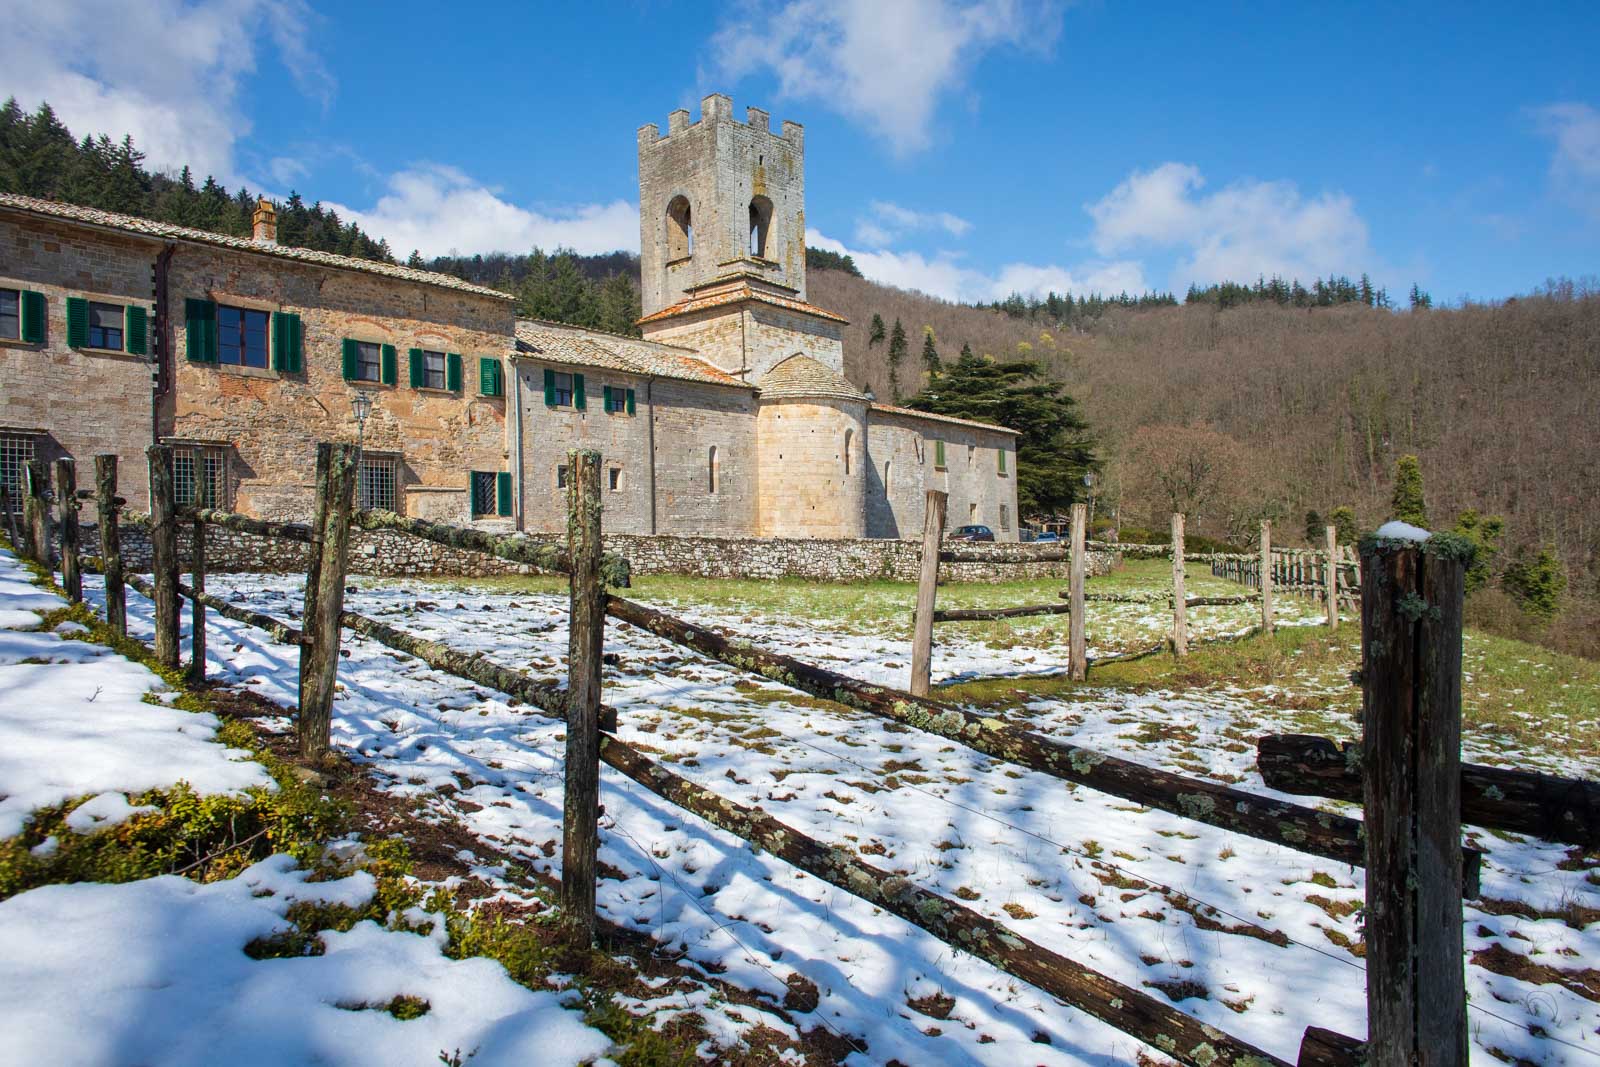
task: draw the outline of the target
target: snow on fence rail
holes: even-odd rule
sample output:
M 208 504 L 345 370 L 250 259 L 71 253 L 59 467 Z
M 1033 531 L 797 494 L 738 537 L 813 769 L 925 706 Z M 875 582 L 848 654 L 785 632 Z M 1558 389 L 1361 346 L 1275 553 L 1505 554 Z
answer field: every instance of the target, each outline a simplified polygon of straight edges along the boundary
M 308 756 L 325 752 L 341 625 L 425 661 L 431 666 L 521 698 L 541 713 L 567 721 L 562 898 L 570 921 L 593 936 L 600 762 L 605 762 L 666 800 L 1042 989 L 1185 1063 L 1202 1065 L 1284 1062 L 1147 994 L 1067 959 L 966 907 L 682 778 L 611 735 L 616 720 L 600 704 L 603 629 L 608 614 L 713 658 L 822 698 L 949 738 L 997 758 L 1176 814 L 1315 854 L 1366 864 L 1369 1039 L 1366 1044 L 1314 1026 L 1304 1031 L 1300 1064 L 1404 1063 L 1429 1049 L 1429 1061 L 1465 1063 L 1466 1033 L 1460 897 L 1475 894 L 1476 854 L 1460 847 L 1461 791 L 1474 770 L 1459 760 L 1461 609 L 1470 546 L 1444 535 L 1426 544 L 1377 540 L 1363 545 L 1363 746 L 1358 760 L 1365 824 L 1079 748 L 923 696 L 867 683 L 735 640 L 605 592 L 600 545 L 599 452 L 571 452 L 568 550 L 560 560 L 570 576 L 569 678 L 566 690 L 342 609 L 345 563 L 356 455 L 353 446 L 322 444 L 318 450 L 316 519 L 305 531 L 312 547 L 302 631 L 204 594 L 203 527 L 235 521 L 222 513 L 186 512 L 201 542 L 192 586 L 177 581 L 171 452 L 165 445 L 150 448 L 155 579 L 129 581 L 156 602 L 157 652 L 176 666 L 179 595 L 195 604 L 195 653 L 203 656 L 204 610 L 207 606 L 301 648 L 302 682 L 297 728 Z M 1181 515 L 1174 519 L 1174 611 L 1189 606 L 1182 589 Z M 1081 640 L 1082 551 L 1075 554 L 1073 606 Z M 62 522 L 76 525 L 76 494 L 62 493 Z M 103 514 L 114 515 L 116 506 L 102 479 Z M 938 538 L 923 565 L 937 577 Z M 1075 516 L 1074 546 L 1083 546 L 1081 514 Z M 414 535 L 438 534 L 437 524 L 420 524 Z M 1270 613 L 1271 568 L 1261 596 Z M 1262 555 L 1270 560 L 1269 534 L 1263 529 Z M 48 557 L 48 538 L 29 538 Z M 108 602 L 114 577 L 106 552 Z M 920 618 L 933 622 L 932 599 Z

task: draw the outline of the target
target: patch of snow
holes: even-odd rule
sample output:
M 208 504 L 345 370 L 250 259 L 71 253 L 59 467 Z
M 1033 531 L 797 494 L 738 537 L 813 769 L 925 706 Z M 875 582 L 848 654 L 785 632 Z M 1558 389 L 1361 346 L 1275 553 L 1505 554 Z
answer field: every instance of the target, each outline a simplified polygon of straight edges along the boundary
M 1386 539 L 1419 542 L 1427 541 L 1431 536 L 1430 532 L 1416 526 L 1397 520 L 1392 520 L 1381 525 L 1376 532 L 1377 537 Z
M 136 815 L 160 810 L 152 805 L 131 805 L 124 794 L 117 792 L 103 792 L 75 808 L 65 819 L 67 826 L 79 834 L 91 834 L 117 825 Z
M 326 1063 L 359 1067 L 436 1061 L 437 1054 L 459 1052 L 476 1067 L 535 1063 L 557 1067 L 590 1061 L 608 1052 L 610 1040 L 560 1005 L 556 993 L 530 991 L 512 981 L 500 964 L 480 957 L 456 961 L 442 956 L 439 937 L 389 931 L 367 921 L 344 933 L 323 933 L 326 955 L 256 961 L 242 951 L 250 941 L 287 928 L 284 913 L 296 899 L 361 905 L 376 887 L 368 873 L 312 884 L 287 856 L 274 856 L 225 881 L 203 885 L 171 875 L 117 886 L 89 883 L 41 887 L 0 903 L 0 1018 L 8 1035 L 8 1058 L 21 1063 L 68 1063 L 90 1067 L 151 1063 L 182 1067 L 226 1063 L 233 1067 Z M 402 1022 L 382 1008 L 401 994 L 427 1001 L 427 1014 Z

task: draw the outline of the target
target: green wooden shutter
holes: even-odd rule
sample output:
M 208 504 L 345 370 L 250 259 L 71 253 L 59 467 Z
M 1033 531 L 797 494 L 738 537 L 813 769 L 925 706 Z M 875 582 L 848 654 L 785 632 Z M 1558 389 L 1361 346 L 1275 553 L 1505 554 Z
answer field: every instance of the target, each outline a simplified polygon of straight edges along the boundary
M 124 349 L 130 354 L 145 355 L 148 349 L 148 325 L 147 310 L 143 306 L 131 304 L 125 307 Z
M 69 346 L 75 348 L 88 347 L 88 302 L 84 298 L 68 297 L 66 301 L 67 319 L 67 338 Z
M 24 291 L 21 296 L 21 311 L 20 338 L 23 342 L 41 344 L 45 342 L 47 302 L 44 294 L 33 291 Z
M 216 304 L 212 301 L 189 298 L 186 302 L 186 358 L 193 362 L 217 362 Z
M 509 472 L 497 472 L 497 511 L 499 516 L 512 516 L 512 489 L 511 476 Z
M 488 357 L 480 357 L 480 394 L 486 396 L 502 396 L 502 389 L 500 381 L 500 374 L 501 366 L 498 360 Z
M 294 349 L 296 316 L 283 312 L 273 312 L 271 345 L 272 353 L 272 366 L 274 370 L 287 373 L 295 370 L 295 353 Z
M 1008 472 L 1006 468 L 1007 462 L 1005 449 L 1002 447 L 997 450 L 998 460 L 998 471 L 1002 476 Z
M 411 348 L 408 353 L 409 369 L 409 383 L 412 388 L 422 388 L 425 384 L 425 364 L 423 352 L 420 348 Z
M 602 406 L 603 410 L 609 413 L 611 410 L 611 405 L 612 387 L 608 385 L 603 385 L 602 390 Z
M 544 395 L 544 402 L 547 407 L 555 407 L 555 372 L 550 368 L 545 368 L 543 373 Z
M 580 410 L 586 410 L 585 380 L 583 374 L 574 374 L 573 377 L 574 386 L 573 390 L 574 402 L 574 407 Z
M 946 466 L 945 442 L 942 440 L 935 440 L 935 468 L 941 468 Z
M 463 387 L 462 380 L 463 376 L 462 355 L 455 353 L 446 353 L 446 388 L 453 392 L 461 392 Z
M 397 351 L 394 345 L 384 344 L 381 348 L 381 372 L 382 384 L 391 386 L 397 384 Z
M 359 379 L 359 347 L 356 339 L 346 338 L 342 342 L 342 371 L 344 380 L 353 381 Z
M 289 314 L 288 321 L 290 335 L 288 351 L 289 363 L 288 370 L 292 373 L 299 373 L 303 371 L 303 326 L 301 318 L 298 314 Z
M 629 388 L 626 392 L 626 413 L 631 416 L 635 414 L 635 391 Z

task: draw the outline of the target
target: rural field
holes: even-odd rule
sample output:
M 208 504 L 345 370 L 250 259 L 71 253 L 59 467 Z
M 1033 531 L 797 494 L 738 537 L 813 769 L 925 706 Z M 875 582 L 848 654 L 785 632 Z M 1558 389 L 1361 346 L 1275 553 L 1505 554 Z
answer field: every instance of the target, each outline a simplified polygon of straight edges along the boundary
M 1306 1025 L 1365 1034 L 1361 870 L 1139 806 L 992 759 L 947 740 L 740 673 L 615 620 L 607 626 L 604 702 L 618 711 L 618 737 L 704 787 L 972 908 L 1022 935 L 1292 1062 Z M 1138 1042 L 904 922 L 750 847 L 603 767 L 598 906 L 609 947 L 638 973 L 605 986 L 606 1001 L 682 1047 L 749 1062 L 1106 1064 L 1151 1057 Z M 1275 636 L 1254 635 L 1256 604 L 1190 609 L 1192 655 L 1147 654 L 1171 622 L 1164 604 L 1090 603 L 1087 627 L 1093 665 L 1086 684 L 1065 679 L 1065 619 L 941 625 L 935 634 L 934 695 L 1060 740 L 1273 797 L 1254 768 L 1255 737 L 1289 731 L 1355 737 L 1358 619 L 1329 634 L 1316 601 L 1281 596 Z M 526 917 L 545 913 L 561 852 L 564 725 L 348 632 L 333 717 L 333 745 L 369 780 L 372 805 L 426 857 L 411 877 L 471 912 Z M 1468 826 L 1467 841 L 1484 852 L 1481 896 L 1465 905 L 1470 1030 L 1475 1062 L 1570 1064 L 1600 1045 L 1600 854 Z M 869 682 L 906 684 L 913 585 L 725 581 L 641 577 L 629 597 Z M 1469 631 L 1465 641 L 1464 760 L 1572 776 L 1600 777 L 1600 665 Z M 566 580 L 351 580 L 345 607 L 557 684 L 565 680 Z M 258 732 L 287 735 L 296 691 L 296 657 L 265 634 L 210 615 L 207 673 Z M 303 596 L 298 576 L 211 575 L 209 590 L 241 606 L 293 621 Z M 940 587 L 941 607 L 1010 605 L 1055 600 L 1061 581 Z M 537 988 L 559 988 L 610 1036 L 622 1031 L 554 960 L 512 973 Z M 1151 560 L 1090 581 L 1090 592 L 1162 593 L 1171 565 Z M 130 636 L 152 637 L 150 602 L 129 591 Z M 1239 591 L 1195 564 L 1187 576 L 1194 596 Z M 1301 800 L 1359 818 L 1359 805 Z M 414 1025 L 367 1012 L 379 1029 Z M 91 577 L 86 596 L 98 610 L 102 591 Z

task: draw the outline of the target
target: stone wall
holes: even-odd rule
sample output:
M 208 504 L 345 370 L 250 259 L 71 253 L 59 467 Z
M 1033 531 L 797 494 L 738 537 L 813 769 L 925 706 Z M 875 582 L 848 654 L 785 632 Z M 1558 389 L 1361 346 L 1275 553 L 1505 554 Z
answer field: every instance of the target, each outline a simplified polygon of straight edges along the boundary
M 977 427 L 896 413 L 877 405 L 869 411 L 867 475 L 867 535 L 874 537 L 919 537 L 923 526 L 927 488 L 947 492 L 946 531 L 968 524 L 989 525 L 998 541 L 1014 542 L 1018 539 L 1015 436 Z M 937 440 L 945 441 L 945 466 L 941 470 L 937 464 Z M 1000 473 L 998 452 L 1005 452 L 1005 474 Z
M 760 535 L 798 539 L 825 537 L 858 537 L 864 533 L 864 486 L 862 462 L 865 453 L 866 405 L 862 402 L 816 398 L 788 398 L 760 402 L 757 424 L 757 448 L 760 459 Z
M 153 440 L 152 365 L 149 356 L 99 349 L 74 349 L 67 345 L 66 298 L 75 297 L 111 304 L 151 307 L 153 299 L 151 269 L 159 243 L 104 233 L 33 217 L 0 212 L 0 288 L 41 292 L 47 298 L 45 343 L 29 344 L 16 339 L 0 339 L 0 433 L 31 440 L 35 458 L 49 462 L 66 456 L 77 460 L 79 487 L 93 488 L 95 454 L 118 454 L 121 494 L 140 510 L 148 507 L 145 448 Z
M 701 384 L 658 378 L 651 383 L 655 441 L 656 531 L 663 534 L 708 534 L 716 536 L 749 536 L 756 532 L 758 475 L 755 396 L 749 389 Z M 715 446 L 717 473 L 714 492 L 710 478 L 711 448 Z
M 627 556 L 638 575 L 671 574 L 713 578 L 796 579 L 845 582 L 880 580 L 916 582 L 920 566 L 920 541 L 884 539 L 835 540 L 641 536 L 623 534 L 604 537 L 606 550 Z M 531 573 L 527 567 L 477 553 L 445 547 L 389 531 L 351 531 L 350 572 L 375 576 L 483 577 Z M 207 570 L 217 572 L 304 572 L 308 545 L 207 527 Z M 941 576 L 946 581 L 987 583 L 1029 579 L 1068 579 L 1068 562 L 1043 562 L 1015 564 L 967 563 L 941 565 Z M 124 525 L 120 533 L 126 568 L 146 572 L 150 565 L 149 537 L 144 527 Z M 1090 577 L 1106 574 L 1121 561 L 1115 553 L 1089 551 L 1086 568 Z M 180 529 L 179 559 L 186 568 L 190 557 L 190 534 Z M 82 542 L 86 553 L 97 551 L 98 535 L 92 527 L 84 528 Z M 963 550 L 987 551 L 985 544 L 962 544 Z

